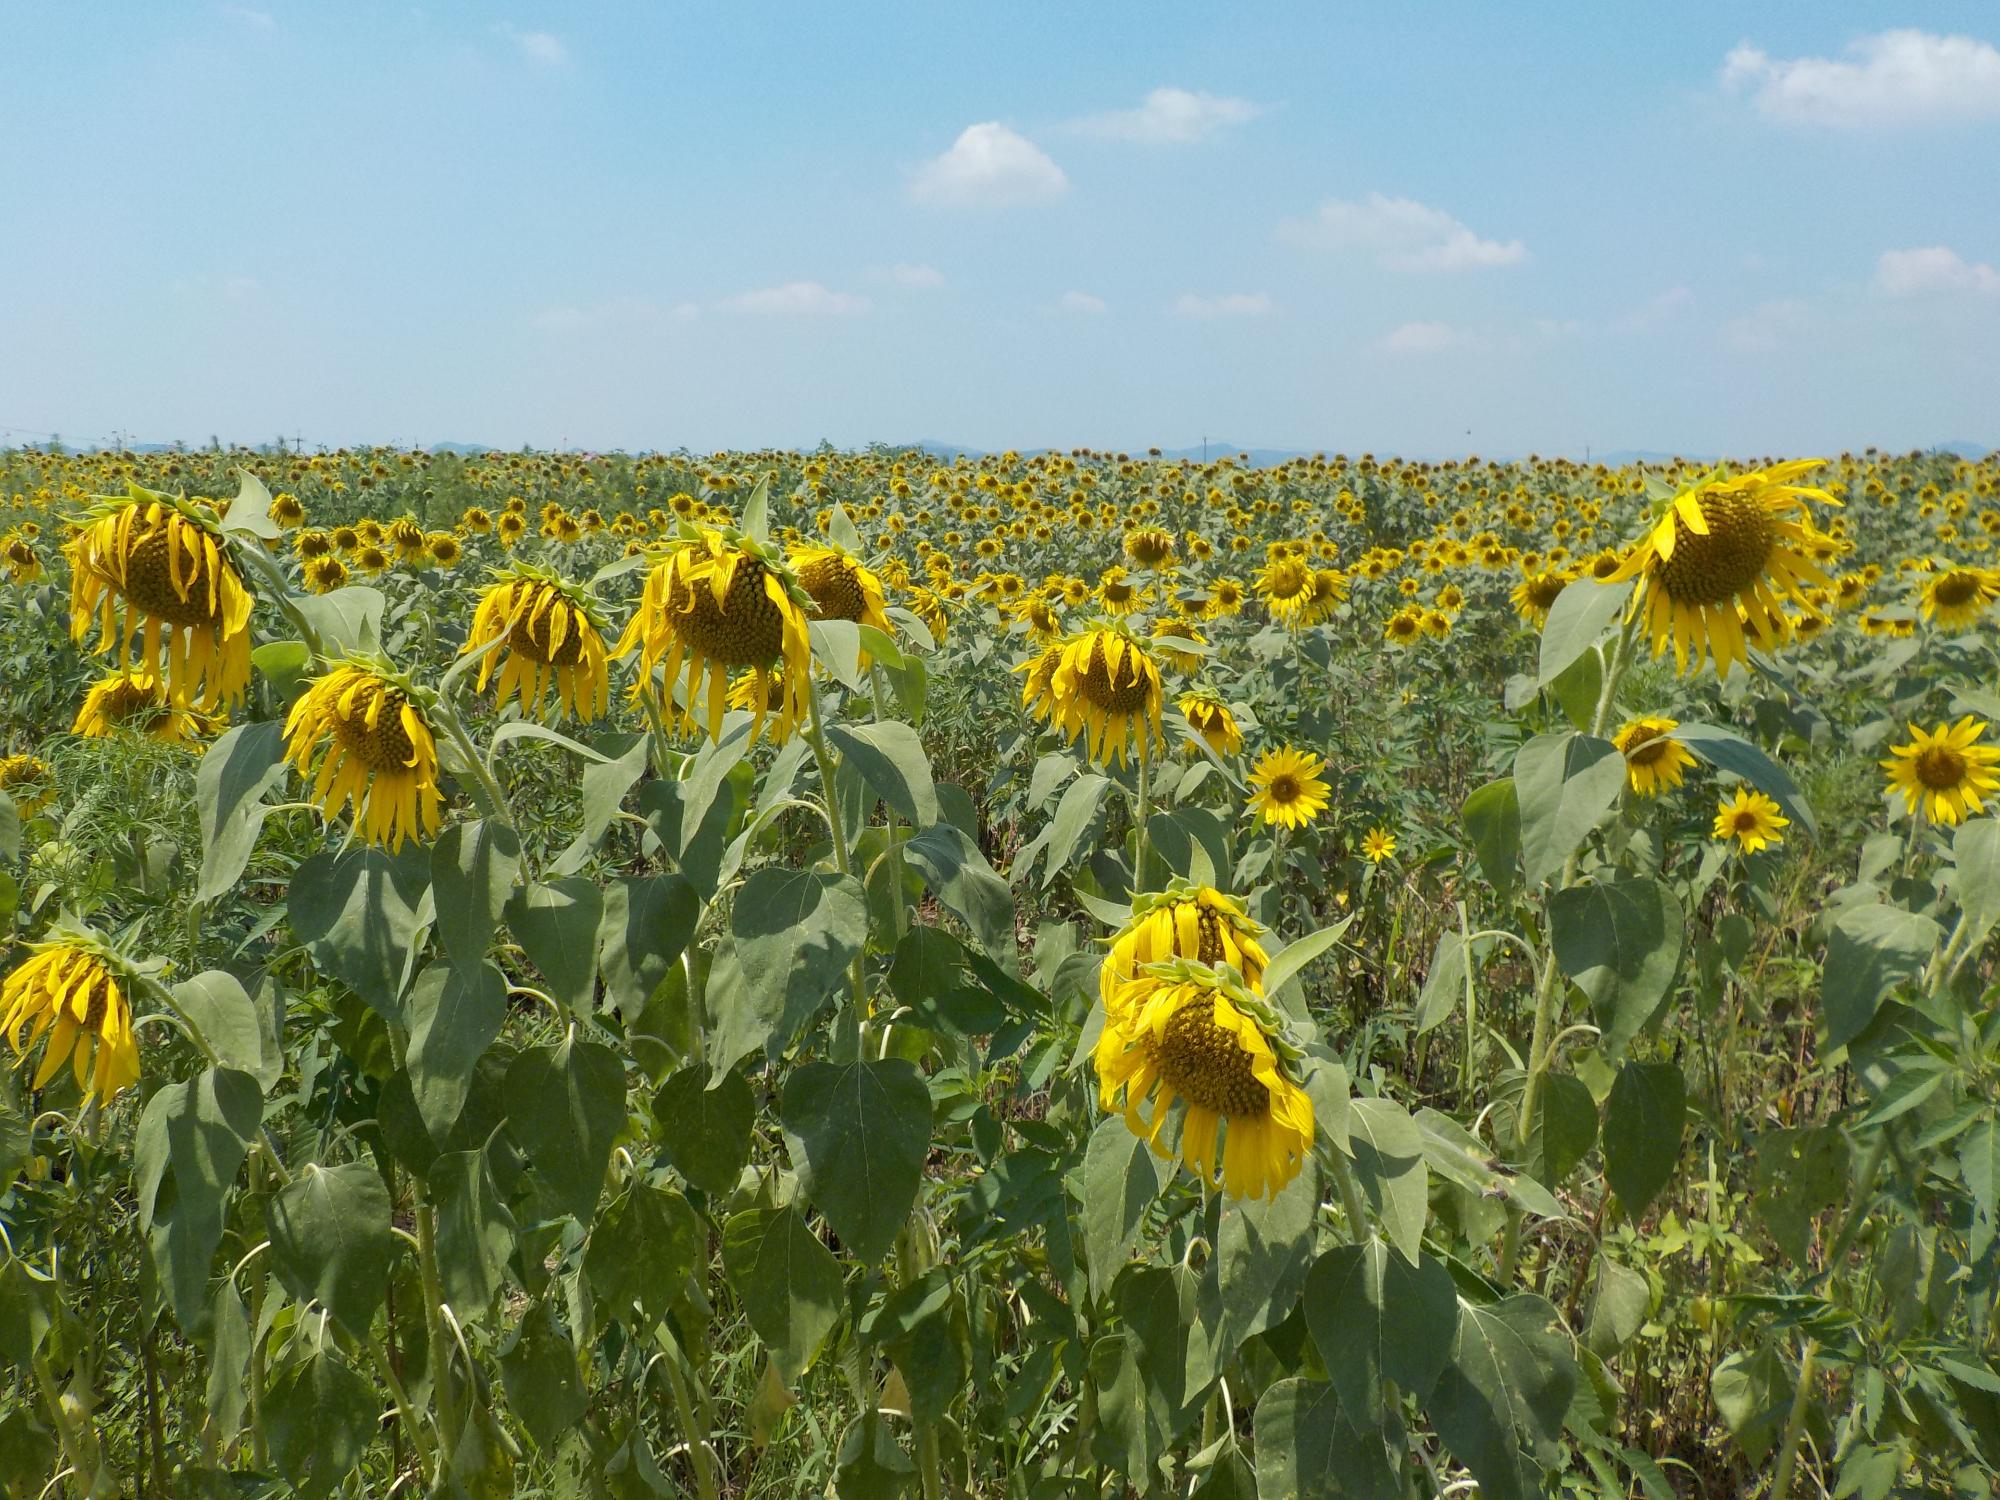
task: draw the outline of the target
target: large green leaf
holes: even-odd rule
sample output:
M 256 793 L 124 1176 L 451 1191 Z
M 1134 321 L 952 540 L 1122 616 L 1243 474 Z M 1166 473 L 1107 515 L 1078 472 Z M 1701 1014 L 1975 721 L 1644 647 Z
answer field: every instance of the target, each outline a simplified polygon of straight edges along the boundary
M 394 1248 L 389 1191 L 376 1167 L 362 1162 L 329 1167 L 309 1162 L 266 1205 L 272 1267 L 294 1297 L 323 1306 L 349 1333 L 363 1337 L 383 1298 Z
M 599 887 L 586 877 L 574 876 L 549 884 L 530 884 L 516 891 L 505 907 L 506 922 L 544 979 L 553 998 L 576 1014 L 588 1014 L 594 1009 L 597 942 L 605 904 Z
M 1536 736 L 1521 748 L 1516 758 L 1514 781 L 1519 807 L 1521 846 L 1527 883 L 1532 887 L 1555 875 L 1615 802 L 1625 783 L 1625 760 L 1609 741 L 1567 731 Z
M 294 873 L 288 899 L 291 926 L 320 969 L 344 982 L 368 1005 L 393 1025 L 406 1024 L 399 998 L 416 961 L 421 908 L 431 879 L 428 853 L 412 844 L 394 856 L 373 848 L 349 848 L 339 853 L 319 853 L 302 862 Z
M 329 1494 L 354 1472 L 377 1433 L 383 1403 L 372 1383 L 353 1370 L 330 1341 L 277 1374 L 265 1394 L 264 1419 L 272 1462 L 303 1500 L 316 1500 Z
M 1468 795 L 1460 811 L 1485 880 L 1502 896 L 1511 891 L 1519 878 L 1522 833 L 1518 792 L 1513 777 L 1504 778 L 1488 783 Z
M 1559 594 L 1542 627 L 1536 685 L 1543 688 L 1556 681 L 1607 633 L 1630 599 L 1632 583 L 1602 584 L 1591 578 L 1575 579 Z
M 692 1185 L 718 1197 L 733 1190 L 749 1157 L 756 1105 L 749 1083 L 734 1070 L 711 1082 L 705 1065 L 696 1061 L 670 1076 L 655 1095 L 654 1110 L 663 1158 Z
M 1380 1426 L 1387 1417 L 1383 1381 L 1387 1378 L 1420 1401 L 1429 1394 L 1450 1353 L 1459 1309 L 1452 1279 L 1442 1263 L 1429 1257 L 1412 1264 L 1375 1235 L 1363 1243 L 1330 1249 L 1314 1263 L 1305 1283 L 1306 1321 L 1350 1423 L 1360 1430 Z
M 920 828 L 936 823 L 940 815 L 936 791 L 936 778 L 917 732 L 909 725 L 892 720 L 847 726 L 837 724 L 829 728 L 826 736 L 843 758 L 855 766 L 877 794 L 902 817 Z
M 507 986 L 503 974 L 484 961 L 438 959 L 426 967 L 413 983 L 406 1003 L 410 1032 L 407 1060 L 413 1095 L 425 1127 L 434 1142 L 443 1147 L 463 1108 L 479 1060 L 500 1032 L 507 1011 Z
M 1954 891 L 1960 910 L 1960 949 L 1975 953 L 2000 919 L 2000 817 L 1978 817 L 1967 820 L 1953 838 Z
M 949 1031 L 968 1036 L 988 1035 L 998 1030 L 1006 1019 L 1007 1010 L 999 996 L 981 982 L 963 943 L 942 928 L 917 924 L 899 939 L 888 975 L 889 986 L 896 999 L 914 1013 L 915 1023 L 928 1029 Z
M 592 1226 L 583 1266 L 593 1285 L 620 1317 L 635 1303 L 655 1322 L 682 1293 L 687 1278 L 705 1257 L 706 1238 L 700 1221 L 681 1194 L 635 1179 L 609 1203 Z
M 1403 1500 L 1400 1478 L 1401 1451 L 1392 1454 L 1380 1429 L 1356 1430 L 1344 1413 L 1331 1383 L 1290 1377 L 1272 1384 L 1259 1399 L 1253 1416 L 1258 1494 L 1261 1500 Z
M 539 1448 L 556 1448 L 589 1409 L 589 1393 L 580 1374 L 575 1348 L 556 1325 L 548 1302 L 536 1302 L 524 1316 L 511 1343 L 499 1356 L 501 1379 L 510 1406 Z
M 504 1281 L 505 1269 L 516 1243 L 516 1225 L 495 1180 L 488 1150 L 449 1152 L 436 1157 L 428 1169 L 427 1184 L 437 1226 L 436 1253 L 445 1296 L 463 1322 L 483 1318 Z
M 262 1119 L 262 1097 L 254 1078 L 239 1070 L 210 1068 L 190 1079 L 162 1086 L 147 1103 L 136 1126 L 133 1145 L 133 1176 L 140 1227 L 146 1234 L 160 1279 L 183 1329 L 196 1330 L 205 1314 L 211 1264 L 225 1228 L 227 1199 Z
M 483 962 L 520 868 L 519 836 L 507 824 L 477 819 L 446 828 L 432 851 L 431 868 L 435 897 L 437 934 L 448 955 L 465 966 Z
M 220 1065 L 253 1075 L 261 1089 L 272 1089 L 283 1074 L 284 1058 L 275 1017 L 268 1007 L 260 1007 L 231 973 L 212 969 L 196 975 L 172 988 L 176 1005 L 217 1056 Z
M 605 891 L 598 945 L 607 1003 L 618 1007 L 628 1018 L 637 1016 L 691 941 L 701 914 L 701 900 L 690 880 L 679 874 L 616 877 Z
M 992 955 L 1006 963 L 1015 959 L 1014 908 L 1008 884 L 994 871 L 975 842 L 953 823 L 940 822 L 918 832 L 902 846 L 912 865 L 921 872 L 942 904 L 968 923 L 977 941 Z
M 1563 970 L 1590 999 L 1608 1051 L 1619 1056 L 1664 1001 L 1678 971 L 1685 940 L 1685 920 L 1678 901 L 1668 885 L 1652 877 L 1617 875 L 1605 880 L 1591 880 L 1553 893 L 1548 906 L 1554 953 Z
M 1199 1290 L 1200 1330 L 1190 1335 L 1190 1374 L 1198 1373 L 1199 1356 L 1205 1352 L 1211 1373 L 1220 1374 L 1247 1340 L 1282 1322 L 1297 1307 L 1310 1268 L 1315 1238 L 1314 1223 L 1319 1200 L 1317 1171 L 1310 1159 L 1287 1186 L 1266 1199 L 1224 1200 L 1213 1254 Z
M 858 883 L 849 876 L 810 871 L 768 868 L 755 871 L 738 892 L 731 912 L 729 941 L 718 953 L 707 991 L 712 1020 L 707 1039 L 708 1059 L 716 1075 L 724 1074 L 752 1050 L 781 1051 L 801 1024 L 847 985 L 847 967 L 861 951 L 868 934 L 866 900 Z
M 382 640 L 381 629 L 387 602 L 383 593 L 371 586 L 349 584 L 324 595 L 297 595 L 290 603 L 311 624 L 320 637 L 322 652 L 330 661 L 351 653 L 380 652 Z
M 1678 723 L 1673 736 L 1711 765 L 1740 777 L 1776 801 L 1786 816 L 1804 832 L 1817 838 L 1816 818 L 1787 773 L 1755 744 L 1732 731 L 1711 725 L 1685 721 Z
M 1929 960 L 1940 937 L 1938 926 L 1928 917 L 1888 905 L 1864 904 L 1847 908 L 1834 923 L 1822 971 L 1821 998 L 1825 1051 L 1844 1046 L 1865 1032 L 1885 997 L 1898 985 L 1915 977 Z
M 1684 1076 L 1678 1064 L 1670 1062 L 1648 1063 L 1627 1060 L 1620 1069 L 1607 1101 L 1602 1136 L 1606 1176 L 1628 1216 L 1636 1218 L 1667 1184 L 1678 1162 L 1686 1117 Z
M 1060 875 L 1065 873 L 1079 845 L 1094 825 L 1111 782 L 1107 777 L 1086 771 L 1066 788 L 1049 823 L 1043 850 L 1045 857 L 1042 885 L 1045 889 Z M 1016 862 L 1022 874 L 1034 862 L 1025 852 Z
M 724 1226 L 723 1251 L 725 1271 L 756 1331 L 764 1341 L 779 1372 L 787 1382 L 795 1381 L 812 1363 L 839 1316 L 842 1284 L 839 1265 L 794 1206 L 771 1209 L 752 1209 L 732 1216 Z
M 1539 1295 L 1522 1293 L 1485 1307 L 1462 1301 L 1450 1356 L 1423 1408 L 1449 1451 L 1472 1471 L 1486 1500 L 1527 1500 L 1542 1494 L 1541 1471 L 1559 1461 L 1558 1441 L 1579 1374 L 1573 1350 L 1554 1307 Z
M 1391 1242 L 1413 1263 L 1418 1259 L 1427 1212 L 1428 1172 L 1421 1133 L 1406 1111 L 1391 1101 L 1377 1098 L 1355 1098 L 1350 1105 L 1349 1136 L 1356 1175 L 1372 1209 L 1388 1230 Z
M 502 1088 L 510 1134 L 527 1159 L 528 1172 L 537 1185 L 542 1203 L 551 1214 L 569 1213 L 586 1225 L 594 1214 L 615 1139 L 625 1122 L 625 1075 L 617 1054 L 599 1043 L 574 1039 L 552 1046 L 520 1051 L 508 1069 Z
M 225 733 L 202 756 L 196 775 L 196 802 L 203 842 L 202 864 L 193 898 L 198 903 L 210 902 L 231 891 L 248 863 L 266 814 L 265 795 L 284 780 L 287 770 L 282 725 L 273 720 L 238 725 Z
M 1103 1296 L 1123 1268 L 1139 1239 L 1143 1218 L 1163 1187 L 1160 1169 L 1146 1143 L 1115 1116 L 1104 1119 L 1094 1130 L 1088 1143 L 1081 1178 L 1084 1236 L 1090 1281 L 1095 1295 Z
M 842 1064 L 815 1061 L 796 1069 L 786 1081 L 781 1100 L 781 1116 L 788 1150 L 807 1196 L 859 1261 L 874 1262 L 886 1254 L 914 1202 L 931 1139 L 932 1104 L 928 1087 L 913 1062 L 894 1058 Z

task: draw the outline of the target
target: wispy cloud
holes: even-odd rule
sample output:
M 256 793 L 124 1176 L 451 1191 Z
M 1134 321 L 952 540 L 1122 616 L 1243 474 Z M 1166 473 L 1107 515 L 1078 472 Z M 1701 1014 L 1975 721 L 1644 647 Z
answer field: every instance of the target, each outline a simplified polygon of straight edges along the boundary
M 1898 28 L 1852 42 L 1841 58 L 1811 57 L 1776 59 L 1745 41 L 1728 54 L 1721 69 L 1722 84 L 1733 91 L 1746 92 L 1762 114 L 1785 123 L 1846 129 L 1927 124 L 2000 116 L 2000 50 L 1986 42 L 1964 35 L 1941 35 Z
M 1887 296 L 1905 298 L 1933 294 L 1967 293 L 2000 296 L 2000 272 L 1988 263 L 1969 263 L 1949 247 L 1939 246 L 1883 252 L 1877 263 L 1876 287 Z
M 656 328 L 667 324 L 691 322 L 700 316 L 700 307 L 691 301 L 666 304 L 644 298 L 614 298 L 585 305 L 566 304 L 549 307 L 533 315 L 530 321 L 535 328 L 549 333 L 568 333 L 592 329 Z
M 1326 199 L 1309 218 L 1284 221 L 1279 230 L 1282 240 L 1308 248 L 1371 254 L 1383 268 L 1401 272 L 1449 272 L 1521 264 L 1529 255 L 1521 240 L 1500 241 L 1481 238 L 1451 214 L 1406 198 L 1390 198 L 1376 191 L 1363 200 Z
M 265 11 L 225 0 L 218 7 L 221 14 L 257 30 L 275 30 L 278 24 L 275 17 Z
M 908 194 L 917 201 L 944 205 L 991 207 L 1046 201 L 1061 196 L 1070 185 L 1063 170 L 1030 140 L 998 122 L 982 122 L 967 127 L 948 150 L 920 165 L 909 177 Z
M 1098 316 L 1108 312 L 1108 305 L 1103 298 L 1081 291 L 1073 290 L 1064 293 L 1058 303 L 1060 310 L 1070 313 L 1087 316 Z
M 1230 293 L 1213 296 L 1204 296 L 1191 293 L 1183 294 L 1174 301 L 1171 309 L 1176 316 L 1192 319 L 1207 319 L 1233 317 L 1254 317 L 1266 315 L 1272 310 L 1272 300 L 1266 293 Z
M 1443 321 L 1414 321 L 1399 326 L 1377 340 L 1374 346 L 1382 352 L 1399 356 L 1418 356 L 1438 353 L 1456 347 L 1462 347 L 1472 342 L 1472 336 L 1468 331 Z
M 1228 128 L 1247 123 L 1266 111 L 1266 107 L 1249 100 L 1191 91 L 1174 87 L 1159 87 L 1150 92 L 1137 108 L 1093 114 L 1071 123 L 1073 130 L 1105 138 L 1152 145 L 1192 144 L 1204 141 Z
M 568 61 L 569 55 L 566 45 L 557 37 L 545 31 L 524 30 L 504 21 L 493 26 L 494 33 L 509 40 L 528 61 L 544 66 L 560 66 Z
M 1654 332 L 1687 310 L 1695 301 L 1694 295 L 1687 286 L 1677 285 L 1661 292 L 1627 314 L 1614 320 L 1610 325 L 1612 332 L 1630 334 Z
M 1767 300 L 1748 313 L 1723 323 L 1720 333 L 1723 343 L 1737 352 L 1747 354 L 1769 354 L 1784 348 L 1811 330 L 1811 311 L 1806 303 L 1796 298 Z
M 870 305 L 866 298 L 850 293 L 832 290 L 817 281 L 794 281 L 770 287 L 751 290 L 723 300 L 719 305 L 725 311 L 767 316 L 793 317 L 854 316 L 867 312 Z
M 886 272 L 887 279 L 902 287 L 917 289 L 932 289 L 944 286 L 946 278 L 936 267 L 926 263 L 899 263 L 888 268 Z

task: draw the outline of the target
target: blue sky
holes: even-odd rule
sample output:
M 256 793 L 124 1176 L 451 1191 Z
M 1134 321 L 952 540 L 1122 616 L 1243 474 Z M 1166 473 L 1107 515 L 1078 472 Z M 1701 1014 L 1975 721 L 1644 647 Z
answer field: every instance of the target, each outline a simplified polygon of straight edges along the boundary
M 0 22 L 0 436 L 226 438 L 703 448 L 933 438 L 979 446 L 1177 446 L 1201 440 L 1425 455 L 1636 448 L 1751 454 L 2000 438 L 2000 15 L 1990 6 L 1043 4 L 604 4 L 12 3 Z

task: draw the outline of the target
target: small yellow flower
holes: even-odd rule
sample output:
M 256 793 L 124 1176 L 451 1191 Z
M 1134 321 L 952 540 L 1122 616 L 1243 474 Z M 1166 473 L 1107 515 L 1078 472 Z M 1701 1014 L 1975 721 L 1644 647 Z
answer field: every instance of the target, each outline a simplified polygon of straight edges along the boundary
M 1991 725 L 1968 714 L 1954 725 L 1940 724 L 1928 732 L 1911 723 L 1909 743 L 1891 746 L 1891 756 L 1879 763 L 1887 773 L 1889 791 L 1902 795 L 1909 815 L 1923 815 L 1936 824 L 1953 825 L 1984 810 L 1986 798 L 2000 788 L 2000 777 L 1993 768 L 2000 763 L 2000 747 L 1976 743 Z
M 1126 763 L 1128 751 L 1144 761 L 1161 741 L 1162 685 L 1157 663 L 1122 627 L 1099 626 L 1084 631 L 1041 652 L 1029 665 L 1023 705 L 1072 741 L 1087 730 L 1086 752 L 1095 764 Z
M 1378 826 L 1369 830 L 1363 839 L 1362 854 L 1373 864 L 1379 865 L 1395 855 L 1397 848 L 1397 836 L 1387 828 Z
M 1310 754 L 1286 747 L 1265 753 L 1254 766 L 1249 780 L 1255 790 L 1247 809 L 1269 823 L 1293 830 L 1312 821 L 1329 805 L 1330 789 L 1319 777 L 1326 764 Z
M 1788 826 L 1790 820 L 1783 816 L 1775 802 L 1763 793 L 1739 786 L 1732 797 L 1725 794 L 1720 800 L 1711 835 L 1718 841 L 1735 840 L 1743 853 L 1754 853 L 1783 842 L 1782 829 Z
M 1680 786 L 1686 770 L 1697 762 L 1683 742 L 1671 736 L 1679 721 L 1661 716 L 1643 716 L 1626 723 L 1613 736 L 1614 747 L 1624 755 L 1628 773 L 1628 786 L 1635 795 L 1649 797 Z
M 1227 703 L 1214 694 L 1196 689 L 1181 696 L 1178 707 L 1191 726 L 1218 756 L 1234 755 L 1242 749 L 1243 735 Z

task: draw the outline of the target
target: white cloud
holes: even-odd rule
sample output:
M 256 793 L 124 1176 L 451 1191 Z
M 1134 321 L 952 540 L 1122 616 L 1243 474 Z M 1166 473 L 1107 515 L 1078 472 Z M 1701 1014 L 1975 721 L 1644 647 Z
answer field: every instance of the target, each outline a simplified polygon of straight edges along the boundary
M 500 22 L 493 27 L 494 32 L 512 42 L 527 60 L 543 66 L 559 66 L 568 60 L 568 52 L 564 43 L 551 33 L 540 31 L 523 31 L 506 22 Z
M 1280 238 L 1304 247 L 1337 251 L 1352 250 L 1372 254 L 1385 269 L 1406 272 L 1445 272 L 1520 264 L 1529 257 L 1521 240 L 1499 241 L 1482 239 L 1449 213 L 1405 198 L 1391 198 L 1375 191 L 1362 201 L 1326 199 L 1309 219 L 1285 221 L 1280 227 Z
M 1376 341 L 1376 347 L 1383 352 L 1402 356 L 1434 354 L 1470 342 L 1470 334 L 1448 323 L 1436 321 L 1418 321 L 1403 324 Z
M 1030 140 L 996 121 L 967 126 L 948 150 L 920 166 L 909 177 L 908 192 L 917 201 L 953 205 L 997 206 L 1051 200 L 1068 190 L 1069 182 L 1061 168 Z
M 1842 58 L 1775 59 L 1747 41 L 1727 54 L 1720 81 L 1731 90 L 1748 93 L 1763 114 L 1786 123 L 1851 128 L 1879 125 L 1907 125 L 2000 116 L 2000 51 L 1988 43 L 1963 35 L 1946 36 L 1899 28 L 1852 42 Z
M 1728 321 L 1721 328 L 1722 341 L 1737 352 L 1747 354 L 1766 354 L 1776 352 L 1794 343 L 1811 331 L 1811 316 L 1809 307 L 1799 299 L 1778 299 L 1761 303 L 1749 313 Z
M 689 300 L 669 305 L 643 298 L 626 297 L 612 299 L 584 306 L 566 304 L 549 307 L 533 315 L 530 321 L 534 327 L 544 332 L 568 333 L 597 328 L 624 329 L 690 322 L 700 316 L 700 307 Z
M 1890 297 L 1911 297 L 1934 293 L 1959 293 L 2000 294 L 2000 272 L 1987 263 L 1968 263 L 1947 246 L 1885 251 L 1878 260 L 1876 283 L 1879 290 Z
M 1268 294 L 1260 293 L 1231 293 L 1208 297 L 1190 293 L 1181 295 L 1172 305 L 1172 312 L 1179 317 L 1195 319 L 1262 316 L 1272 311 L 1272 302 Z
M 1695 301 L 1694 295 L 1687 286 L 1677 285 L 1658 294 L 1633 311 L 1613 321 L 1611 330 L 1618 333 L 1645 333 L 1655 331 L 1687 310 Z
M 244 5 L 232 3 L 223 3 L 218 7 L 221 13 L 247 26 L 260 30 L 274 30 L 277 26 L 276 20 L 270 13 Z
M 1143 144 L 1190 144 L 1203 141 L 1227 128 L 1244 124 L 1265 112 L 1265 107 L 1252 101 L 1163 86 L 1150 92 L 1138 108 L 1096 114 L 1074 122 L 1073 128 L 1092 135 Z
M 1108 304 L 1101 298 L 1085 292 L 1072 290 L 1064 293 L 1059 302 L 1060 308 L 1066 312 L 1088 316 L 1102 315 L 1108 311 Z
M 890 280 L 903 287 L 929 289 L 945 285 L 945 277 L 937 268 L 926 263 L 906 264 L 900 263 L 889 268 L 887 274 Z
M 726 311 L 772 316 L 852 316 L 868 311 L 868 299 L 849 293 L 834 291 L 815 281 L 796 281 L 749 291 L 724 300 L 720 305 Z

